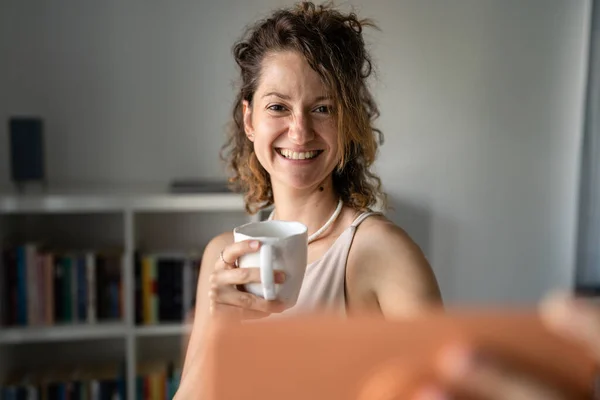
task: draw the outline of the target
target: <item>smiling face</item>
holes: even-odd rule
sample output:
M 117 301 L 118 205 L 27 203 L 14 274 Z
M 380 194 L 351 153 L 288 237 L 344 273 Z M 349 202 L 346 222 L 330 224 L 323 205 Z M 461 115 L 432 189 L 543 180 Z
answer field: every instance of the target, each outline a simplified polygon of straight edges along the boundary
M 286 185 L 296 189 L 307 189 L 316 188 L 329 178 L 338 162 L 337 153 L 338 148 L 336 119 L 333 113 L 334 104 L 318 73 L 311 68 L 302 55 L 295 52 L 280 52 L 270 54 L 263 60 L 260 80 L 251 104 L 245 101 L 243 107 L 245 132 L 249 139 L 254 142 L 254 150 L 260 163 L 270 175 L 272 183 Z

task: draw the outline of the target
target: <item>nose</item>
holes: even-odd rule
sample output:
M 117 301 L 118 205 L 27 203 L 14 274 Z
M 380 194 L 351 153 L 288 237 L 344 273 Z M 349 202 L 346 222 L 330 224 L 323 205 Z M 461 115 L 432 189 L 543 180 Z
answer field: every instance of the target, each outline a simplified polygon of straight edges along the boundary
M 298 145 L 303 145 L 310 142 L 314 139 L 314 133 L 310 118 L 303 113 L 299 113 L 294 115 L 293 120 L 290 125 L 288 133 L 288 136 L 291 142 Z

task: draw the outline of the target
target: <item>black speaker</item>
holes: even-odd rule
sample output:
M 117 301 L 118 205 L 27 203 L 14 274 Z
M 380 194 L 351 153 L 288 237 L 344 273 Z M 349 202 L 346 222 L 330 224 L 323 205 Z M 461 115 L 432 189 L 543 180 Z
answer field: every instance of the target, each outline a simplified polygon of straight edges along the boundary
M 45 162 L 44 153 L 43 122 L 41 118 L 21 117 L 13 117 L 9 119 L 9 136 L 10 156 L 11 176 L 14 183 L 19 187 L 29 182 L 37 182 L 45 184 Z

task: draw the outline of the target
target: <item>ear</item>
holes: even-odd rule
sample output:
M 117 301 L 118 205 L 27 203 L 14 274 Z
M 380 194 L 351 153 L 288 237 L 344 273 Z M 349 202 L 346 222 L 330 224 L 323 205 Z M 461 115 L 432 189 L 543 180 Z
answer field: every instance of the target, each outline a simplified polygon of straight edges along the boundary
M 254 142 L 254 130 L 252 124 L 252 120 L 251 105 L 247 100 L 243 100 L 242 108 L 243 116 L 243 120 L 244 128 L 246 135 L 250 141 Z

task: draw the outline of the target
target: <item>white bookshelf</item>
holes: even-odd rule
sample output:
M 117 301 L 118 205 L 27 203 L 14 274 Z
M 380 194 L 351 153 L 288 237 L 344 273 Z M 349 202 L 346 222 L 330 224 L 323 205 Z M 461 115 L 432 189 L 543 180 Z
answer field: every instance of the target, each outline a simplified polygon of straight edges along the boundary
M 230 193 L 180 194 L 161 193 L 148 188 L 142 188 L 137 191 L 131 190 L 109 190 L 93 189 L 89 191 L 78 191 L 69 189 L 50 191 L 38 194 L 30 194 L 24 195 L 16 193 L 0 194 L 0 213 L 7 214 L 40 213 L 96 213 L 116 211 L 121 212 L 129 211 L 134 212 L 183 212 L 187 211 L 206 212 L 212 212 L 243 211 L 244 207 L 243 199 L 241 195 Z
M 141 353 L 145 347 L 154 346 L 157 339 L 161 342 L 171 340 L 171 349 L 180 346 L 182 335 L 189 332 L 190 327 L 180 323 L 170 323 L 151 325 L 135 325 L 134 254 L 140 247 L 159 251 L 163 249 L 194 250 L 200 254 L 210 238 L 237 225 L 259 219 L 259 216 L 250 216 L 245 212 L 243 196 L 231 193 L 171 194 L 163 190 L 145 187 L 114 189 L 99 188 L 77 189 L 57 189 L 35 194 L 20 194 L 8 191 L 0 195 L 0 239 L 3 245 L 6 238 L 16 235 L 24 241 L 36 239 L 56 239 L 64 246 L 85 247 L 119 246 L 122 250 L 122 267 L 124 314 L 123 320 L 118 322 L 87 324 L 66 324 L 54 326 L 0 327 L 0 379 L 4 380 L 17 360 L 23 363 L 20 352 L 35 344 L 51 358 L 53 351 L 64 353 L 61 346 L 77 345 L 76 357 L 81 359 L 71 361 L 86 364 L 86 351 L 95 352 L 98 342 L 105 346 L 112 341 L 126 363 L 127 399 L 135 399 L 136 366 L 140 360 L 149 356 Z M 146 340 L 151 345 L 143 345 Z
M 189 325 L 179 324 L 159 324 L 161 325 L 149 326 L 141 326 L 136 328 L 134 334 L 138 337 L 147 337 L 168 336 L 179 335 L 191 332 L 191 328 Z
M 49 327 L 45 326 L 37 327 L 11 328 L 4 328 L 0 334 L 0 345 L 23 344 L 44 342 L 48 343 L 53 342 L 101 339 L 118 338 L 124 338 L 127 332 L 127 327 L 125 323 L 102 323 L 98 324 L 66 324 L 58 326 Z

